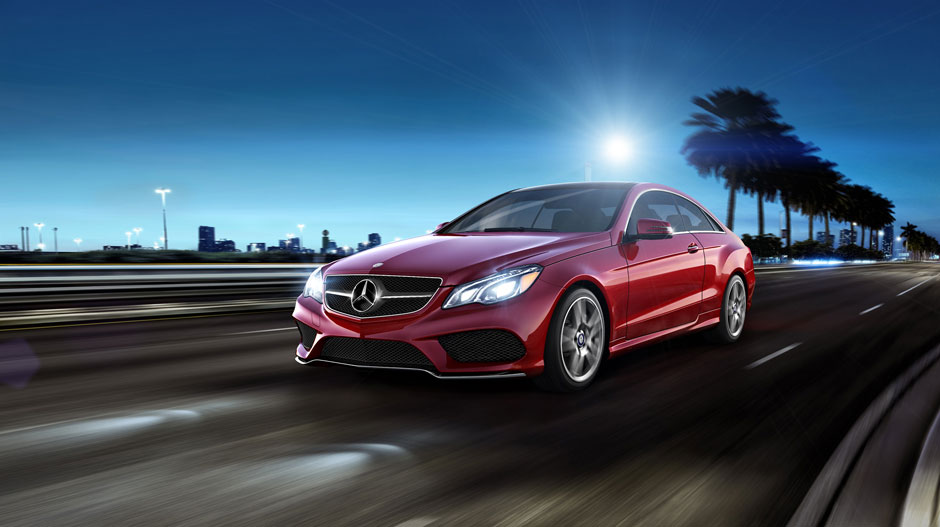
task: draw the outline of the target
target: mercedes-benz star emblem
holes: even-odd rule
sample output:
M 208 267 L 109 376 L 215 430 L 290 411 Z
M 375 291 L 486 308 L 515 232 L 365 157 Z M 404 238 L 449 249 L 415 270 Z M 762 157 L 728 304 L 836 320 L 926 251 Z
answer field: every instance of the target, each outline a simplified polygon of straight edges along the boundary
M 357 283 L 354 287 L 351 293 L 351 304 L 353 309 L 359 313 L 363 313 L 371 309 L 375 304 L 378 298 L 378 289 L 374 282 L 368 279 L 364 279 Z

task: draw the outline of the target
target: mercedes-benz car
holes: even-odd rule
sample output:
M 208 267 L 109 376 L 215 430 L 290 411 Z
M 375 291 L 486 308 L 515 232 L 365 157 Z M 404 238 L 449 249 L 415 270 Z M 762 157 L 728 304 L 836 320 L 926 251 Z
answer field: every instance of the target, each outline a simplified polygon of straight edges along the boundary
M 303 364 L 334 364 L 366 368 L 418 370 L 443 379 L 531 376 L 544 388 L 560 392 L 582 389 L 595 379 L 603 361 L 652 342 L 698 330 L 707 330 L 715 340 L 730 343 L 740 338 L 756 284 L 750 250 L 708 210 L 686 194 L 658 184 L 585 182 L 532 187 L 506 192 L 441 225 L 431 234 L 375 247 L 319 267 L 310 276 L 293 312 L 302 339 L 296 350 L 296 361 Z

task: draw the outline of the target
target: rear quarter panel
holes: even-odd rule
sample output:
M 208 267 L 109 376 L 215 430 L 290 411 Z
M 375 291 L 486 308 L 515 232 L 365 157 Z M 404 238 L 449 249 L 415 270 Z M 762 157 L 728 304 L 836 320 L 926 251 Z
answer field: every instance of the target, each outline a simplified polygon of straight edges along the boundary
M 749 305 L 755 283 L 752 257 L 749 250 L 737 236 L 729 232 L 723 233 L 694 233 L 704 249 L 706 262 L 703 289 L 702 314 L 706 314 L 716 310 L 720 309 L 725 288 L 728 281 L 735 272 L 740 272 L 744 277 L 748 292 L 748 301 Z

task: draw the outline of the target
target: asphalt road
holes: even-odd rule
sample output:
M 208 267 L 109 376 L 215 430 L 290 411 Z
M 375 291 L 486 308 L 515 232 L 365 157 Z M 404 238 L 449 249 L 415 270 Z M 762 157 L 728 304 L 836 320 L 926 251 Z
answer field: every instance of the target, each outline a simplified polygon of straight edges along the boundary
M 585 392 L 571 395 L 543 394 L 525 380 L 439 381 L 422 374 L 395 374 L 300 366 L 292 361 L 297 335 L 287 311 L 0 332 L 0 447 L 0 525 L 106 524 L 385 525 L 785 525 L 845 432 L 873 398 L 916 358 L 940 341 L 940 265 L 902 264 L 814 270 L 762 270 L 742 341 L 732 346 L 711 345 L 696 334 L 638 351 L 606 363 L 596 384 Z

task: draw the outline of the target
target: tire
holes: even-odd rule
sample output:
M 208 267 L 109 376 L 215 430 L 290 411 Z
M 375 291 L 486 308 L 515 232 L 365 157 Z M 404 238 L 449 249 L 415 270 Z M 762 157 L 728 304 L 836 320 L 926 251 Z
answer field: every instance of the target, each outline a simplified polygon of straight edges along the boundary
M 549 326 L 544 355 L 544 373 L 534 380 L 541 389 L 558 392 L 572 392 L 586 388 L 596 378 L 601 362 L 607 351 L 608 333 L 602 305 L 591 291 L 585 288 L 575 288 L 566 294 L 556 308 Z
M 737 341 L 743 332 L 747 308 L 747 290 L 743 279 L 738 275 L 733 275 L 729 280 L 724 291 L 719 324 L 708 333 L 709 340 L 719 343 L 732 343 Z

